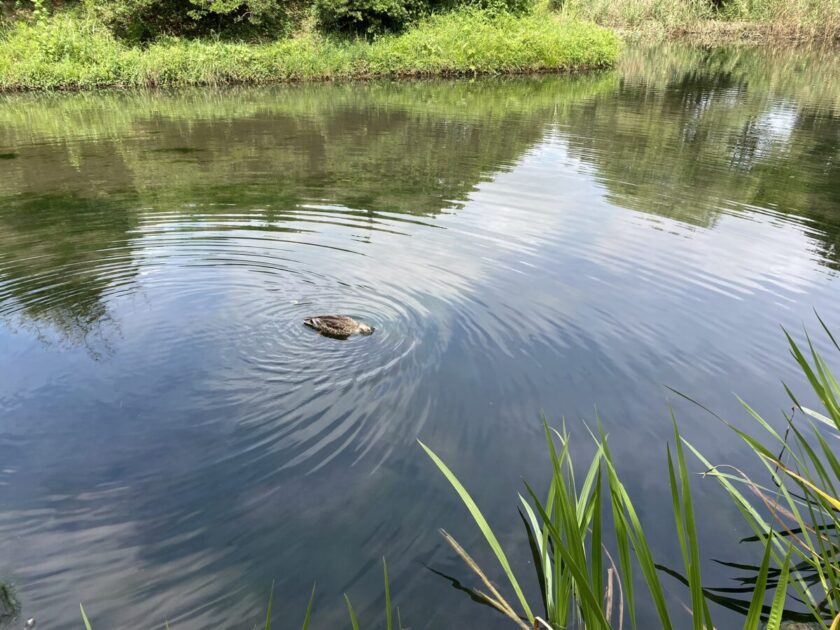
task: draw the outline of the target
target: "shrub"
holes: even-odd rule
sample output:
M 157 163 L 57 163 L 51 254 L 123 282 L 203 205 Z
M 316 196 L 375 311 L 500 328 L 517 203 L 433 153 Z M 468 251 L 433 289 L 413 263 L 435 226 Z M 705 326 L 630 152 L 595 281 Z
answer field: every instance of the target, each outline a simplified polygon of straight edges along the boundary
M 181 36 L 192 37 L 214 34 L 232 37 L 250 37 L 267 34 L 286 35 L 298 4 L 281 0 L 84 0 L 86 8 L 120 37 L 134 42 L 147 41 L 162 36 Z
M 316 0 L 316 9 L 319 23 L 323 31 L 368 37 L 373 37 L 389 32 L 399 32 L 421 17 L 433 13 L 466 7 L 482 10 L 491 14 L 507 13 L 522 14 L 529 12 L 534 7 L 534 0 Z
M 316 10 L 319 24 L 324 31 L 372 37 L 387 32 L 401 32 L 419 13 L 423 3 L 416 0 L 316 0 Z

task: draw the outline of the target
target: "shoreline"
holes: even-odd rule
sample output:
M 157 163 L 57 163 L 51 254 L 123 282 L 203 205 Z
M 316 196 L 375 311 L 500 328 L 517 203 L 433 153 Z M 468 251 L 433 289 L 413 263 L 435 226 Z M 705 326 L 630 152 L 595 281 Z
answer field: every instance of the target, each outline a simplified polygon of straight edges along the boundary
M 564 76 L 607 71 L 613 69 L 615 64 L 563 67 L 553 67 L 522 69 L 487 70 L 399 71 L 391 73 L 375 73 L 312 77 L 292 77 L 251 81 L 247 80 L 231 80 L 218 82 L 192 83 L 151 83 L 140 85 L 113 83 L 105 83 L 88 86 L 65 85 L 52 87 L 24 86 L 0 86 L 0 95 L 64 93 L 69 94 L 101 91 L 106 92 L 151 91 L 169 89 L 196 88 L 224 88 L 289 85 L 363 83 L 382 81 L 410 82 L 438 79 L 442 80 L 539 76 Z

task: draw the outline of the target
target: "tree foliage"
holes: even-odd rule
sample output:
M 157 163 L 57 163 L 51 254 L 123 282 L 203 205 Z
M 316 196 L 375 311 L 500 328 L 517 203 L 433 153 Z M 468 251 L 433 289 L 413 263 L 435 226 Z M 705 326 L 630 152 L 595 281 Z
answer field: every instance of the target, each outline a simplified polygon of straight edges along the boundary
M 285 34 L 290 28 L 293 16 L 302 4 L 280 0 L 84 0 L 85 8 L 105 23 L 117 36 L 134 41 L 147 41 L 162 36 L 185 36 L 190 37 L 212 35 L 234 37 L 247 37 Z
M 321 28 L 325 31 L 359 36 L 372 37 L 389 32 L 398 32 L 403 30 L 418 18 L 432 13 L 450 10 L 467 6 L 485 10 L 495 13 L 508 12 L 516 14 L 525 14 L 533 8 L 534 0 L 315 0 L 316 11 Z

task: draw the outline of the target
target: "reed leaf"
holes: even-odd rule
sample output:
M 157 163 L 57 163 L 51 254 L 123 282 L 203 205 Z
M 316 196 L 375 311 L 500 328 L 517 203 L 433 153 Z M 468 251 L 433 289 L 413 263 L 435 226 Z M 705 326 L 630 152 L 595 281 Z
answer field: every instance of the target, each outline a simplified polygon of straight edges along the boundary
M 316 588 L 314 584 L 313 586 L 308 603 L 302 627 L 302 630 L 308 630 L 310 623 L 313 607 Z
M 273 599 L 275 584 L 273 581 L 272 583 L 267 609 L 265 624 L 265 630 L 271 630 L 272 616 L 273 603 Z
M 344 597 L 348 613 L 352 628 L 352 630 L 359 630 L 359 623 L 357 617 L 350 600 L 345 592 Z
M 85 626 L 86 630 L 92 630 L 92 627 L 82 604 L 80 604 L 80 610 L 82 619 Z
M 778 580 L 770 614 L 767 621 L 766 630 L 779 630 L 781 624 L 787 592 L 787 586 L 789 574 L 790 562 L 790 549 L 785 558 Z
M 386 621 L 386 626 L 387 630 L 392 630 L 392 614 L 391 601 L 390 586 L 386 559 L 383 557 L 382 561 L 383 565 L 384 583 L 385 595 Z
M 756 580 L 753 595 L 744 625 L 744 630 L 760 630 L 761 616 L 763 609 L 763 602 L 767 587 L 767 582 L 772 544 L 772 539 L 768 536 L 765 546 L 764 554 L 762 560 Z
M 516 577 L 502 548 L 490 526 L 473 499 L 454 474 L 435 453 L 422 442 L 418 440 L 418 442 L 457 492 L 478 526 L 496 556 L 517 596 L 518 599 L 531 625 L 534 621 L 534 616 Z

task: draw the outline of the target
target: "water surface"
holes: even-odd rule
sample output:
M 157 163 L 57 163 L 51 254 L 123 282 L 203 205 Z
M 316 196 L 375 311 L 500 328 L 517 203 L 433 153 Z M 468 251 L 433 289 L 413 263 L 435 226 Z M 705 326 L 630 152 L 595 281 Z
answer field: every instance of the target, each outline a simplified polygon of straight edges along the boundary
M 661 557 L 674 557 L 664 460 L 672 402 L 688 436 L 713 460 L 750 465 L 718 422 L 668 394 L 671 385 L 745 424 L 734 391 L 778 421 L 787 402 L 779 379 L 802 391 L 778 326 L 814 325 L 813 308 L 840 331 L 840 102 L 837 52 L 671 47 L 628 51 L 618 71 L 587 76 L 432 82 L 284 86 L 242 89 L 4 97 L 0 104 L 0 468 L 0 574 L 15 583 L 26 613 L 50 629 L 77 625 L 78 602 L 83 601 L 98 627 L 152 627 L 168 618 L 176 628 L 251 627 L 260 619 L 272 579 L 276 579 L 276 615 L 300 619 L 312 584 L 318 582 L 317 627 L 343 620 L 341 594 L 347 592 L 366 621 L 381 623 L 380 557 L 387 556 L 402 617 L 412 628 L 507 627 L 502 618 L 476 607 L 425 566 L 471 578 L 437 537 L 443 526 L 489 566 L 494 567 L 459 502 L 415 444 L 420 437 L 454 467 L 527 572 L 526 551 L 515 506 L 522 479 L 546 480 L 540 414 L 567 425 L 582 459 L 590 449 L 585 426 L 599 413 Z M 731 576 L 711 559 L 756 559 L 737 543 L 744 529 L 714 486 L 697 481 L 708 579 L 721 585 Z M 320 337 L 302 326 L 304 316 L 344 311 L 377 327 L 374 336 L 342 342 Z M 686 598 L 678 583 L 667 582 L 673 603 Z M 737 618 L 722 616 L 719 627 L 739 627 Z

